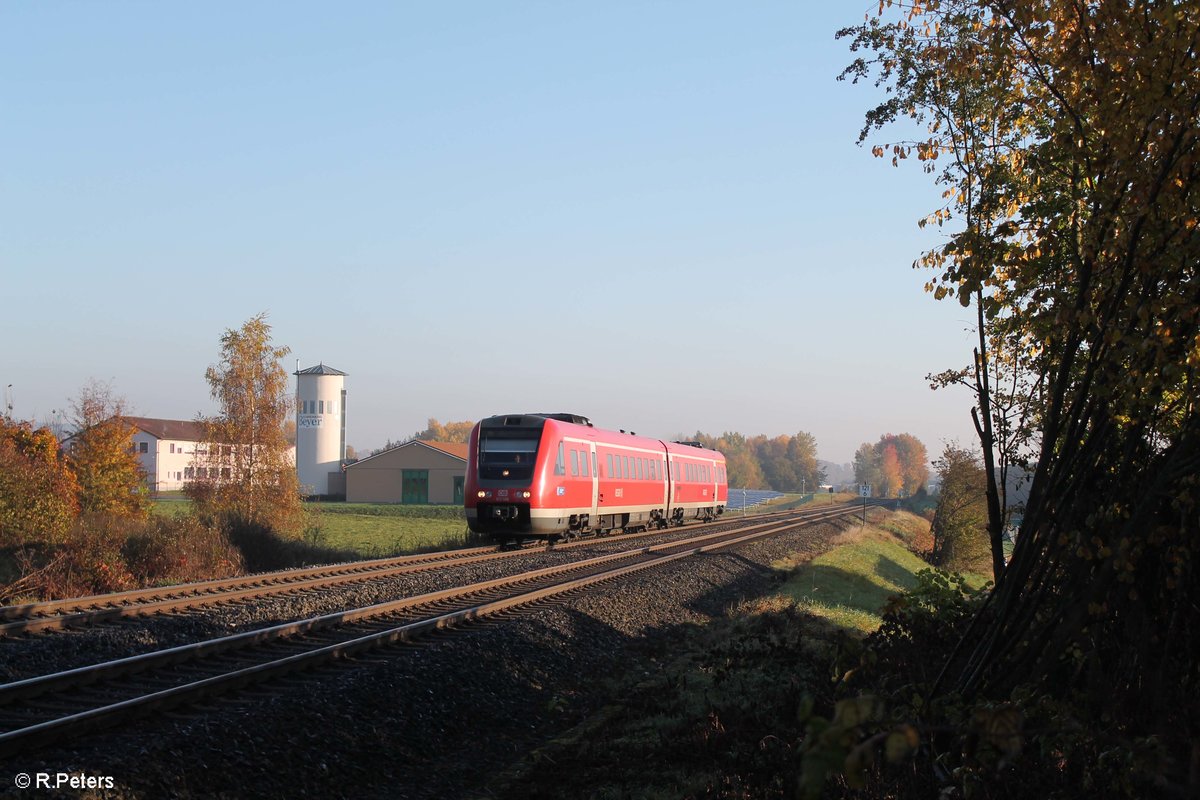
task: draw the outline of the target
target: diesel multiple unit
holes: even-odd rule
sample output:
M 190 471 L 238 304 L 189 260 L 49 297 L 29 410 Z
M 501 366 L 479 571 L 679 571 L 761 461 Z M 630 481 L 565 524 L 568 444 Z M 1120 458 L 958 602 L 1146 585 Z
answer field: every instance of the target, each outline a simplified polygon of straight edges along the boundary
M 690 520 L 709 521 L 723 512 L 728 498 L 724 455 L 694 443 L 666 442 L 629 433 L 600 430 L 578 414 L 505 414 L 484 419 L 473 428 L 469 445 L 464 507 L 470 529 L 503 540 L 529 537 L 552 538 L 682 524 Z

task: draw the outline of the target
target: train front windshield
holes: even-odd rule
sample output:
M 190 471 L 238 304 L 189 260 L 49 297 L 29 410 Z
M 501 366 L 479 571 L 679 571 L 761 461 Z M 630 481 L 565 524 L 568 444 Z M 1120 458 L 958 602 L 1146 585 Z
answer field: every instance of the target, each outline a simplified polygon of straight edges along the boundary
M 480 479 L 530 481 L 532 477 L 537 454 L 540 431 L 490 431 L 485 429 L 481 433 L 479 475 Z

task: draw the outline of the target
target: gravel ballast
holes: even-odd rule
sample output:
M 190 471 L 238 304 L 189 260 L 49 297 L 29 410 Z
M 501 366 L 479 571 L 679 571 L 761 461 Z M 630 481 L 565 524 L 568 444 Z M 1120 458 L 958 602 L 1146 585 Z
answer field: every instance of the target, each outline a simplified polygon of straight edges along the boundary
M 47 749 L 5 759 L 0 796 L 31 796 L 11 784 L 16 773 L 69 773 L 112 778 L 112 790 L 63 789 L 63 797 L 457 797 L 486 796 L 489 779 L 553 736 L 567 729 L 603 699 L 603 679 L 632 670 L 654 670 L 654 654 L 670 647 L 675 625 L 708 621 L 742 599 L 766 593 L 777 581 L 771 563 L 789 555 L 823 553 L 851 520 L 819 524 L 721 552 L 691 557 L 501 618 L 475 624 L 314 672 L 253 688 L 234 697 L 86 737 L 59 749 Z M 292 597 L 74 634 L 48 636 L 4 646 L 0 670 L 5 679 L 93 662 L 137 648 L 147 650 L 334 609 L 438 588 L 464 576 L 425 573 L 394 579 L 406 585 L 359 586 L 329 595 Z M 466 567 L 472 581 L 549 565 L 578 550 Z

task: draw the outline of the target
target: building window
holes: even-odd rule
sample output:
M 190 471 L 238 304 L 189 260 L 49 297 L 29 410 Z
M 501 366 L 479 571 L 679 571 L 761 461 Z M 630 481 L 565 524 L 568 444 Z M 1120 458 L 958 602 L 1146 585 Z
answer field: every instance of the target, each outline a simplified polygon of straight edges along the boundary
M 139 443 L 139 452 L 143 454 L 148 453 L 148 443 L 143 441 Z
M 191 467 L 187 467 L 184 471 L 185 477 L 189 480 L 193 480 L 195 473 L 195 468 Z
M 325 412 L 324 405 L 324 401 L 320 400 L 318 403 L 318 414 L 324 414 Z

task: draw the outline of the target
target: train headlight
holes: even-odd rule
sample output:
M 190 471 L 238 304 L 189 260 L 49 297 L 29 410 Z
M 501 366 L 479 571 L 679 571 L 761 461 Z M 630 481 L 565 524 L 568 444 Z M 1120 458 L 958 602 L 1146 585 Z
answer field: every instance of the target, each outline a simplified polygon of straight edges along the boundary
M 487 496 L 487 492 L 481 490 L 477 492 L 477 497 L 481 499 L 485 498 Z
M 510 471 L 508 469 L 504 469 L 502 472 L 502 477 L 507 477 L 510 475 Z
M 531 492 L 529 491 L 525 491 L 521 494 L 524 499 L 528 499 L 531 498 Z

